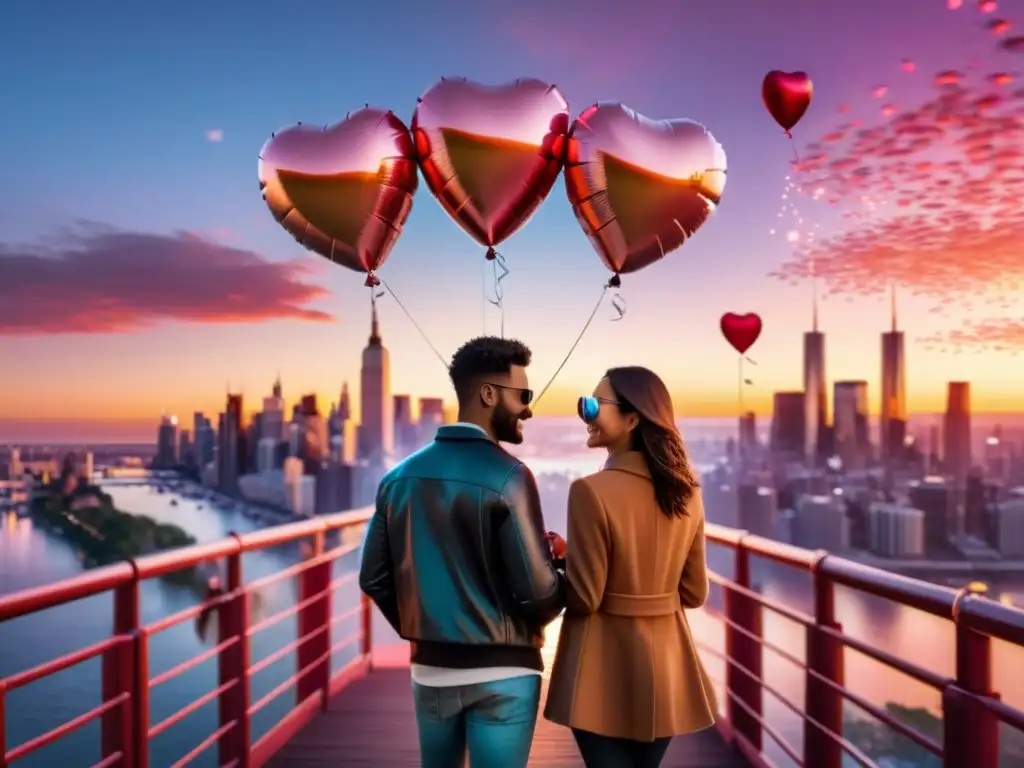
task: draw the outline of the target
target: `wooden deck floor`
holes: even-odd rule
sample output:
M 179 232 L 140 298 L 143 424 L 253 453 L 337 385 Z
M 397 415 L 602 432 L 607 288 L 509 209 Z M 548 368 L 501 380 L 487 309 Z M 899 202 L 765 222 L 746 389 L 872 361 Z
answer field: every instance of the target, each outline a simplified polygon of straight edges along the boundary
M 319 715 L 275 756 L 270 765 L 274 768 L 326 768 L 330 766 L 348 766 L 364 768 L 411 768 L 420 765 L 408 667 L 377 670 L 358 680 L 334 697 L 327 712 Z M 675 739 L 663 764 L 664 768 L 728 768 L 748 765 L 720 737 L 716 730 L 711 730 Z M 529 766 L 559 768 L 579 768 L 583 766 L 569 731 L 539 717 Z

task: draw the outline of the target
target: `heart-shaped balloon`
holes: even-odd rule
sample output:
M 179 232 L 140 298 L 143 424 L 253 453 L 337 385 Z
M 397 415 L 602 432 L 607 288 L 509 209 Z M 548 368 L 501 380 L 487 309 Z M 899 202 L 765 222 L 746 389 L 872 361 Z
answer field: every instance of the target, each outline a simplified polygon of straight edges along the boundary
M 790 135 L 790 131 L 801 119 L 810 105 L 813 93 L 813 83 L 805 72 L 793 72 L 771 71 L 765 76 L 762 87 L 762 95 L 766 108 L 776 122 Z
M 618 103 L 599 103 L 584 111 L 573 125 L 568 138 L 565 174 L 566 193 L 582 228 L 606 266 L 617 275 L 637 271 L 683 245 L 706 220 L 719 202 L 726 182 L 726 156 L 722 147 L 702 124 L 683 119 L 654 121 Z
M 410 131 L 394 113 L 371 106 L 351 113 L 339 123 L 325 127 L 297 124 L 274 134 L 260 152 L 259 176 L 264 198 L 276 220 L 305 247 L 349 269 L 368 273 L 367 284 L 375 284 L 373 272 L 385 262 L 409 215 L 418 182 L 414 150 Z
M 491 88 L 462 78 L 443 78 L 420 97 L 411 123 L 419 163 L 426 184 L 449 215 L 478 243 L 492 249 L 520 228 L 547 196 L 563 165 L 564 141 L 570 122 L 567 102 L 555 86 L 531 78 Z
M 762 330 L 762 320 L 756 313 L 738 314 L 729 312 L 723 315 L 720 322 L 721 333 L 735 350 L 742 355 L 757 341 Z

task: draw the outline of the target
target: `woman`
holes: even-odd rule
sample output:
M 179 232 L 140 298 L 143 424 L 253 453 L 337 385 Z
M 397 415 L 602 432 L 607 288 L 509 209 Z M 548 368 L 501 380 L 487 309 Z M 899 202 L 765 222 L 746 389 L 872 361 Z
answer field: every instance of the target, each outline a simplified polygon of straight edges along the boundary
M 670 394 L 658 375 L 640 366 L 610 369 L 590 397 L 580 397 L 578 410 L 587 427 L 589 448 L 606 448 L 609 457 L 602 471 L 574 482 L 570 488 L 566 561 L 567 604 L 551 678 L 544 717 L 571 728 L 587 768 L 655 768 L 660 765 L 673 736 L 706 728 L 714 724 L 716 705 L 713 688 L 701 664 L 682 609 L 702 606 L 709 592 L 705 558 L 704 514 L 700 493 L 675 422 Z

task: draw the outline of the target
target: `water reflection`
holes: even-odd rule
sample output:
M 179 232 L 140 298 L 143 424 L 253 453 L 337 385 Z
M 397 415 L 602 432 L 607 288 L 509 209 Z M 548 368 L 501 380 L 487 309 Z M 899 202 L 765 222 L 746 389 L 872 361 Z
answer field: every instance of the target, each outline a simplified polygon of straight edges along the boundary
M 112 620 L 111 595 L 101 595 L 0 624 L 0 676 L 27 669 L 108 637 Z M 94 659 L 7 694 L 8 747 L 20 744 L 99 705 L 101 688 L 100 659 Z M 73 548 L 26 520 L 5 518 L 0 526 L 0 594 L 72 577 L 83 569 Z M 118 507 L 181 526 L 202 542 L 221 538 L 231 531 L 243 533 L 254 529 L 254 524 L 239 513 L 199 508 L 198 503 L 181 497 L 171 505 L 172 494 L 156 494 L 145 486 L 123 487 L 107 487 Z M 154 686 L 151 697 L 151 725 L 156 725 L 217 686 L 217 663 L 213 658 L 184 673 Z M 213 700 L 151 740 L 151 765 L 166 766 L 175 763 L 216 729 L 217 705 Z M 17 762 L 26 768 L 89 764 L 99 762 L 99 724 L 94 722 L 66 738 Z M 150 644 L 152 679 L 209 649 L 196 635 L 191 620 L 153 636 Z M 195 591 L 152 579 L 141 586 L 143 622 L 150 623 L 181 611 L 199 602 Z M 279 571 L 298 560 L 298 546 L 244 554 L 243 571 L 247 583 Z M 251 641 L 251 663 L 256 664 L 296 638 L 297 617 L 291 616 L 255 635 Z M 296 672 L 295 653 L 289 653 L 252 676 L 252 702 L 257 701 Z M 262 735 L 295 705 L 294 690 L 289 690 L 253 716 L 253 739 Z M 267 616 L 296 603 L 296 580 L 286 579 L 261 590 Z M 359 600 L 357 585 L 345 584 L 332 598 L 335 613 L 348 612 Z M 333 628 L 335 642 L 359 630 L 359 619 L 357 614 Z M 335 577 L 357 568 L 357 552 L 335 564 Z M 339 670 L 357 651 L 356 643 L 333 658 L 332 667 Z M 216 749 L 209 750 L 192 763 L 199 766 L 216 766 Z

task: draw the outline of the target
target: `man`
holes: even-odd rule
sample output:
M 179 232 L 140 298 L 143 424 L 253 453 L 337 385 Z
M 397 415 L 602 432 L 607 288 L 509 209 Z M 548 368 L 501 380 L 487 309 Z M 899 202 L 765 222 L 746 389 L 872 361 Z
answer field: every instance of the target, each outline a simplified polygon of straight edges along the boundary
M 526 768 L 536 722 L 540 695 L 542 628 L 564 608 L 564 576 L 555 568 L 544 527 L 536 483 L 527 466 L 501 448 L 498 443 L 521 443 L 533 396 L 526 373 L 532 352 L 519 341 L 484 336 L 465 343 L 453 356 L 449 372 L 459 403 L 458 423 L 440 427 L 433 442 L 395 467 L 381 482 L 365 542 L 359 584 L 399 634 L 412 642 L 412 678 L 422 763 L 425 768 L 462 768 L 467 753 L 474 768 Z

